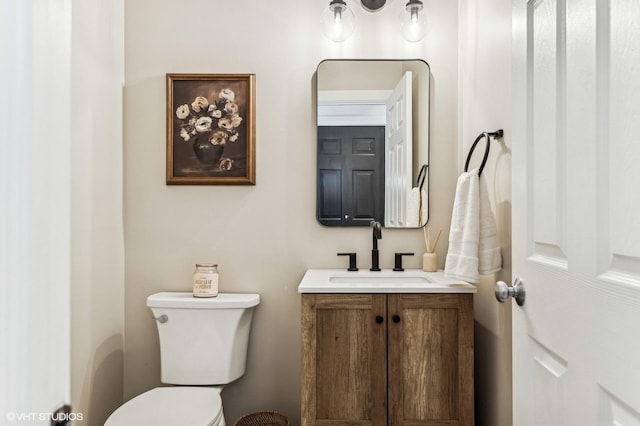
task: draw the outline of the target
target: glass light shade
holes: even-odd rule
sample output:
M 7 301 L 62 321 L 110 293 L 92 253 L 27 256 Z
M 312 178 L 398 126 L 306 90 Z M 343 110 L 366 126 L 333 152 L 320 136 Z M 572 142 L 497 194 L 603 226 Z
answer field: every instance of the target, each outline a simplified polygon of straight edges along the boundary
M 353 13 L 343 0 L 333 0 L 329 5 L 329 7 L 323 12 L 321 20 L 323 33 L 328 38 L 335 42 L 341 42 L 347 39 L 355 31 L 355 18 Z
M 423 10 L 422 2 L 412 0 L 407 3 L 406 10 L 401 13 L 401 32 L 403 37 L 410 42 L 417 42 L 423 39 L 426 33 L 427 26 L 426 19 L 426 14 Z

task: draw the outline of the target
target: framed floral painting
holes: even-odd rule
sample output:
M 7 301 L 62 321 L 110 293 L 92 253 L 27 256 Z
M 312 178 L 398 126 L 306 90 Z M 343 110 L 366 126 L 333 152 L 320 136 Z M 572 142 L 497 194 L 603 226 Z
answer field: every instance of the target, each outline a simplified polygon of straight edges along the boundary
M 255 185 L 255 74 L 166 74 L 167 94 L 167 151 L 166 184 L 207 185 Z

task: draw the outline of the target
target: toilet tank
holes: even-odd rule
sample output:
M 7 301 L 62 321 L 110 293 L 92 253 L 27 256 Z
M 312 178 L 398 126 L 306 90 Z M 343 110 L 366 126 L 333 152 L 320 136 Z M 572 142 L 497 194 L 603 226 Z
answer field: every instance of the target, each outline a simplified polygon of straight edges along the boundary
M 253 311 L 260 301 L 258 294 L 219 293 L 217 297 L 207 298 L 196 298 L 189 292 L 161 292 L 147 297 L 147 306 L 151 308 L 158 327 L 161 361 L 161 381 L 166 384 L 187 385 L 223 385 L 231 382 L 244 374 L 250 329 Z

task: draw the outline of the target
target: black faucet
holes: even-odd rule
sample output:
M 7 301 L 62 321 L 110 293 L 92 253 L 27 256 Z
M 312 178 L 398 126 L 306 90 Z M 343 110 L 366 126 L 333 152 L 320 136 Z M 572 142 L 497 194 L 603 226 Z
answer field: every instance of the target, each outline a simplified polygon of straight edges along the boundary
M 369 271 L 382 271 L 379 267 L 379 258 L 378 243 L 377 245 L 378 240 L 382 238 L 381 228 L 381 224 L 377 221 L 371 221 L 369 225 L 373 228 L 372 235 L 372 241 L 373 245 L 372 250 L 372 265 Z

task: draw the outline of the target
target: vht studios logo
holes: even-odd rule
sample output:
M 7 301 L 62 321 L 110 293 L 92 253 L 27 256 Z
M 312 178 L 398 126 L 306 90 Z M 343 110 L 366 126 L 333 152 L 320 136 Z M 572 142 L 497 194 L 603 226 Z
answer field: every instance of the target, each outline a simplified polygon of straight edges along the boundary
M 83 413 L 63 413 L 65 412 L 52 413 L 20 412 L 22 413 L 14 412 L 10 412 L 6 414 L 6 419 L 10 422 L 42 421 L 55 422 L 59 423 L 75 421 L 82 421 L 84 418 Z

